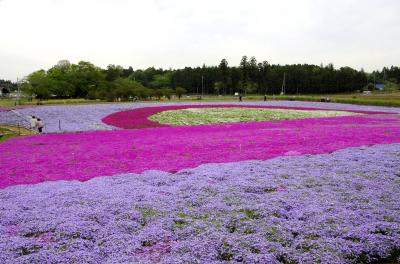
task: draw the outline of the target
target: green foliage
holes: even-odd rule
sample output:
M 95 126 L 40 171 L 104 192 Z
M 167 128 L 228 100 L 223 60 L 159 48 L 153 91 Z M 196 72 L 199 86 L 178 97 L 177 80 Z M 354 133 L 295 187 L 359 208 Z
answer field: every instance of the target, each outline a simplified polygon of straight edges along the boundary
M 397 99 L 356 99 L 340 98 L 336 98 L 338 99 L 333 99 L 332 102 L 343 103 L 357 104 L 364 105 L 368 105 L 387 106 L 395 106 L 399 107 L 400 105 L 400 101 Z
M 34 132 L 30 130 L 23 128 L 19 127 L 5 126 L 0 126 L 0 143 L 14 137 L 26 135 L 30 135 L 34 134 Z
M 247 219 L 258 219 L 262 216 L 256 211 L 251 209 L 242 209 L 244 210 L 240 210 L 240 212 L 244 213 Z
M 10 138 L 17 136 L 18 134 L 7 129 L 0 127 L 0 142 L 4 141 Z
M 11 82 L 10 80 L 6 80 L 0 79 L 0 91 L 3 91 L 1 92 L 6 93 L 17 90 L 18 86 L 17 88 L 17 83 Z
M 100 99 L 113 101 L 119 98 L 126 101 L 135 96 L 144 99 L 154 96 L 159 99 L 164 96 L 170 99 L 172 94 L 176 93 L 179 99 L 186 93 L 193 94 L 206 94 L 231 95 L 235 93 L 248 94 L 280 94 L 284 74 L 286 74 L 286 94 L 319 94 L 352 92 L 366 88 L 371 89 L 371 85 L 375 82 L 384 82 L 390 91 L 396 92 L 399 87 L 400 79 L 400 67 L 384 68 L 381 72 L 377 71 L 370 74 L 347 67 L 336 69 L 331 63 L 326 66 L 320 65 L 299 64 L 293 65 L 271 65 L 267 61 L 257 62 L 256 58 L 244 56 L 238 66 L 228 66 L 228 62 L 224 58 L 218 66 L 186 67 L 182 69 L 170 70 L 157 69 L 153 67 L 142 70 L 125 69 L 121 66 L 110 64 L 106 69 L 102 69 L 89 62 L 82 61 L 77 64 L 73 64 L 65 60 L 60 61 L 47 71 L 42 70 L 31 73 L 24 81 L 21 86 L 25 92 L 42 100 L 50 98 L 81 98 Z M 17 85 L 6 84 L 9 90 L 15 89 Z
M 214 89 L 216 94 L 219 95 L 221 90 L 222 90 L 223 86 L 224 85 L 222 81 L 217 81 L 219 82 L 215 82 L 214 85 Z
M 161 89 L 161 91 L 162 95 L 166 97 L 166 98 L 170 100 L 172 95 L 174 94 L 174 90 L 173 90 L 169 88 L 165 87 Z
M 187 92 L 187 90 L 181 87 L 177 87 L 175 90 L 175 92 L 179 99 L 181 99 L 182 95 L 186 94 Z
M 154 89 L 152 95 L 153 93 L 153 97 L 154 96 L 159 100 L 160 100 L 162 95 L 163 95 L 163 93 L 161 89 Z
M 393 81 L 386 81 L 385 84 L 384 91 L 389 92 L 396 92 L 400 90 L 400 84 L 395 83 L 393 79 L 391 80 Z
M 50 97 L 56 85 L 56 81 L 48 77 L 45 71 L 44 70 L 40 70 L 33 73 L 28 76 L 29 83 L 24 83 L 22 86 L 23 91 L 27 93 L 27 94 L 34 95 L 39 99 L 46 99 Z
M 152 94 L 152 90 L 144 87 L 141 84 L 140 86 L 135 88 L 134 91 L 135 96 L 139 97 L 137 98 L 145 99 L 151 96 Z
M 126 100 L 135 96 L 136 96 L 136 89 L 139 89 L 143 87 L 142 85 L 134 81 L 124 78 L 119 78 L 115 80 L 112 83 L 113 90 L 108 94 L 112 95 L 112 97 L 116 98 L 120 98 L 124 100 Z
M 105 71 L 106 76 L 106 80 L 111 82 L 119 78 L 123 75 L 123 68 L 120 66 L 118 66 L 111 64 L 109 65 L 108 65 L 106 70 Z
M 222 59 L 218 67 L 219 78 L 219 81 L 215 82 L 217 89 L 218 93 L 222 93 L 225 94 L 227 93 L 227 89 L 229 85 L 231 79 L 229 75 L 229 72 L 228 63 L 226 59 Z
M 354 104 L 365 105 L 390 106 L 395 106 L 399 107 L 400 106 L 400 102 L 399 97 L 393 97 L 393 98 L 388 96 L 384 98 L 380 98 L 375 96 L 359 98 L 352 96 L 354 97 L 349 97 L 337 95 L 333 98 L 331 98 L 331 102 L 342 103 Z M 297 96 L 296 95 L 295 100 L 302 101 L 320 101 L 320 96 Z M 266 98 L 269 100 L 290 100 L 292 96 L 270 96 Z
M 107 85 L 105 78 L 105 75 L 100 68 L 88 62 L 81 61 L 77 65 L 73 64 L 69 75 L 69 80 L 75 88 L 75 91 L 73 97 L 87 97 L 88 92 L 92 89 L 102 88 Z
M 373 83 L 368 83 L 364 88 L 364 90 L 371 91 L 373 91 L 375 88 Z
M 234 255 L 232 251 L 231 246 L 226 242 L 224 242 L 222 246 L 218 249 L 218 259 L 222 261 L 231 261 L 233 259 Z
M 156 88 L 168 87 L 170 85 L 171 77 L 171 73 L 166 73 L 164 74 L 159 74 L 154 76 L 154 80 L 150 83 L 150 86 Z

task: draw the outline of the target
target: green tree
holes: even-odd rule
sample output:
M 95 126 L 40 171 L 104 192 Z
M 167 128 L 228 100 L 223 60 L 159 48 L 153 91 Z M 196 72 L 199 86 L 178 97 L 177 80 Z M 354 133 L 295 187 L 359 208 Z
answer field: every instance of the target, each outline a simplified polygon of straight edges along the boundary
M 175 90 L 175 92 L 179 99 L 181 99 L 182 95 L 186 94 L 187 90 L 181 87 L 177 87 Z
M 73 97 L 79 98 L 83 98 L 87 96 L 89 91 L 93 89 L 104 89 L 108 86 L 105 79 L 105 73 L 98 67 L 89 62 L 81 61 L 77 64 L 71 65 L 71 70 L 68 74 L 68 81 L 74 85 L 75 89 Z
M 132 67 L 130 65 L 128 69 L 124 69 L 123 68 L 122 77 L 127 78 L 133 74 L 134 72 Z
M 220 75 L 220 80 L 219 91 L 222 90 L 224 95 L 226 92 L 228 86 L 229 74 L 228 63 L 226 59 L 222 59 L 218 67 L 218 68 Z
M 144 89 L 146 89 L 145 87 L 138 82 L 132 80 L 128 78 L 117 78 L 112 84 L 112 90 L 111 94 L 113 99 L 119 98 L 123 100 L 127 100 L 132 98 L 135 96 L 137 96 L 141 98 L 145 98 L 147 97 L 144 93 Z
M 163 97 L 163 91 L 160 89 L 154 89 L 153 92 L 153 96 L 155 96 L 159 101 L 161 98 L 162 95 Z
M 161 91 L 162 95 L 166 97 L 166 98 L 170 100 L 172 95 L 174 94 L 174 90 L 173 90 L 170 88 L 165 87 L 161 89 Z
M 255 57 L 243 56 L 238 66 L 228 66 L 228 62 L 224 59 L 216 66 L 186 67 L 182 69 L 170 70 L 157 69 L 152 67 L 143 70 L 139 69 L 135 70 L 131 67 L 127 69 L 111 64 L 104 70 L 88 62 L 82 61 L 77 64 L 73 64 L 65 60 L 60 61 L 47 71 L 35 72 L 28 76 L 24 86 L 25 90 L 42 98 L 53 96 L 60 97 L 98 98 L 112 100 L 116 97 L 127 98 L 133 95 L 141 94 L 141 99 L 154 96 L 160 99 L 163 94 L 162 87 L 172 87 L 178 95 L 177 88 L 181 87 L 189 93 L 198 94 L 202 93 L 202 86 L 204 93 L 232 94 L 236 92 L 244 93 L 251 92 L 262 94 L 266 93 L 275 94 L 280 92 L 284 73 L 286 73 L 286 93 L 330 93 L 349 92 L 362 89 L 369 83 L 389 81 L 396 83 L 400 83 L 400 68 L 396 66 L 387 67 L 369 74 L 346 66 L 339 69 L 335 69 L 332 64 L 322 65 L 303 64 L 287 65 L 270 64 L 266 61 L 258 63 Z M 10 82 L 0 80 L 0 86 L 12 91 L 16 89 L 15 85 Z M 128 81 L 119 79 L 127 79 L 140 83 L 142 87 L 132 88 Z M 169 91 L 166 96 L 173 93 Z
M 24 92 L 33 96 L 34 96 L 39 99 L 45 99 L 49 98 L 52 94 L 55 88 L 56 84 L 54 80 L 48 77 L 45 71 L 44 70 L 40 70 L 35 72 L 34 72 L 27 77 L 26 83 L 24 83 L 22 87 Z
M 219 82 L 215 82 L 214 85 L 214 90 L 217 95 L 218 95 L 221 93 L 219 92 L 223 90 L 223 86 L 224 86 L 222 81 L 217 81 Z
M 75 91 L 75 86 L 71 82 L 68 77 L 71 71 L 71 64 L 66 60 L 62 60 L 57 63 L 57 64 L 47 71 L 47 77 L 53 80 L 54 82 L 54 88 L 52 92 L 55 97 L 61 98 L 72 97 Z
M 106 77 L 105 77 L 107 81 L 113 81 L 119 78 L 123 75 L 123 67 L 116 65 L 111 64 L 109 65 L 108 65 L 106 70 L 105 71 Z
M 154 76 L 154 79 L 150 84 L 151 87 L 156 88 L 169 87 L 171 82 L 171 73 L 167 73 L 163 74 L 159 74 Z
M 144 87 L 144 86 L 141 85 L 139 86 L 138 87 L 134 89 L 134 93 L 136 97 L 137 96 L 142 99 L 146 99 L 152 95 L 152 90 Z
M 240 68 L 239 66 L 241 73 L 241 84 L 242 92 L 245 92 L 245 89 L 247 85 L 249 77 L 249 63 L 247 59 L 247 56 L 243 56 L 240 63 Z

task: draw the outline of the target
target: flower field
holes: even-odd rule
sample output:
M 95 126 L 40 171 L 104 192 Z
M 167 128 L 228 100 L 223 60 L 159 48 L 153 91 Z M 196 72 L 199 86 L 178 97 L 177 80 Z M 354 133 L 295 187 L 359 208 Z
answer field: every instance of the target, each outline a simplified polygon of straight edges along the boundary
M 13 138 L 0 144 L 0 263 L 295 263 L 366 263 L 398 261 L 400 246 L 400 110 L 395 108 L 291 102 L 253 104 L 184 104 L 162 105 L 147 104 L 37 107 L 18 110 L 21 115 L 34 114 L 45 119 L 48 134 Z M 0 112 L 0 123 L 15 124 L 17 115 L 10 111 Z M 57 123 L 62 117 L 65 130 L 59 131 Z M 67 131 L 81 133 L 58 133 Z
M 113 104 L 83 105 L 65 106 L 61 105 L 49 106 L 41 106 L 28 108 L 16 109 L 21 116 L 19 116 L 9 109 L 0 113 L 0 124 L 6 124 L 21 125 L 29 128 L 29 124 L 24 117 L 31 115 L 37 116 L 43 120 L 46 125 L 44 129 L 44 133 L 57 133 L 89 131 L 114 130 L 121 128 L 136 128 L 136 124 L 139 126 L 152 127 L 156 127 L 161 125 L 150 121 L 148 117 L 159 112 L 159 107 L 165 107 L 165 110 L 171 110 L 180 109 L 177 107 L 187 108 L 188 106 L 184 104 L 174 103 L 176 104 L 132 103 L 130 104 Z M 252 102 L 232 103 L 213 103 L 212 106 L 223 106 L 228 105 L 235 106 L 258 107 L 292 108 L 303 109 L 323 109 L 349 111 L 357 111 L 373 113 L 381 112 L 400 113 L 400 108 L 353 105 L 345 104 L 310 102 L 284 101 L 271 101 L 267 102 Z M 197 103 L 191 103 L 190 106 L 197 105 L 200 107 L 205 104 Z
M 358 110 L 344 111 L 346 110 L 335 111 L 328 109 L 265 105 L 216 104 L 211 105 L 205 104 L 197 104 L 193 105 L 174 105 L 162 106 L 139 108 L 131 110 L 114 113 L 101 120 L 108 125 L 124 129 L 136 129 L 160 127 L 166 126 L 187 125 L 212 124 L 258 121 L 264 121 L 294 119 L 300 119 L 316 117 L 341 116 L 347 116 L 361 114 L 384 114 L 389 112 L 365 111 Z
M 152 116 L 148 119 L 162 124 L 175 125 L 191 125 L 214 124 L 230 123 L 251 122 L 261 121 L 282 120 L 328 117 L 346 116 L 357 115 L 357 113 L 342 111 L 301 110 L 288 109 L 258 108 L 235 107 L 227 108 L 217 108 L 189 108 L 181 110 L 175 110 L 163 111 Z

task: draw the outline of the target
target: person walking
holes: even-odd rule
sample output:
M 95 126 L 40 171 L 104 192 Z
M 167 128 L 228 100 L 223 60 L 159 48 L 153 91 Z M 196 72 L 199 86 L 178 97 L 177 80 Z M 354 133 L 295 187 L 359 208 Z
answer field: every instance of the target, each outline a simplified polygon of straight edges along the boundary
M 35 130 L 37 127 L 37 118 L 34 116 L 28 116 L 28 120 L 30 124 L 30 129 Z
M 267 101 L 267 97 L 268 96 L 264 95 L 264 102 Z
M 38 132 L 41 133 L 43 132 L 44 124 L 44 123 L 39 117 L 37 120 L 37 124 L 36 122 L 37 126 Z
M 242 95 L 239 95 L 239 102 L 242 102 Z

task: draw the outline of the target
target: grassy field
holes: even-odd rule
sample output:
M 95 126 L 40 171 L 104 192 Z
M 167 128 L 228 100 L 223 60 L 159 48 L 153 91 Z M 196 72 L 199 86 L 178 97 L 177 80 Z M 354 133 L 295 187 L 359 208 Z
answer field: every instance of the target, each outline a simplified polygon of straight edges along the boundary
M 287 100 L 310 101 L 321 101 L 321 98 L 329 98 L 331 102 L 353 104 L 368 105 L 387 106 L 391 106 L 400 107 L 400 91 L 395 93 L 375 93 L 367 95 L 358 93 L 348 94 L 342 94 L 320 95 L 301 95 L 295 96 L 297 95 L 283 96 L 268 96 L 268 100 L 274 100 L 272 99 L 281 100 Z
M 369 94 L 354 93 L 348 94 L 328 94 L 320 95 L 322 94 L 308 95 L 288 95 L 282 96 L 278 95 L 272 96 L 271 95 L 267 96 L 267 100 L 285 100 L 308 101 L 320 101 L 322 97 L 329 97 L 331 102 L 366 105 L 389 106 L 393 106 L 400 107 L 400 91 L 387 93 L 381 92 L 376 92 Z M 195 94 L 189 96 L 183 96 L 181 100 L 176 98 L 169 100 L 165 98 L 160 100 L 164 102 L 192 102 L 196 101 L 199 102 L 238 101 L 238 98 L 234 96 L 226 96 L 206 95 L 200 101 Z M 42 105 L 71 105 L 80 104 L 117 103 L 98 100 L 76 99 L 51 99 L 49 100 L 43 100 L 39 103 Z M 38 105 L 38 101 L 36 100 L 21 99 L 16 105 L 16 99 L 0 99 L 0 108 L 11 108 L 16 106 L 33 106 Z M 263 95 L 249 95 L 243 98 L 244 101 L 263 101 Z M 139 102 L 155 102 L 158 100 L 147 100 Z M 129 103 L 127 102 L 119 102 L 122 103 Z
M 23 128 L 5 125 L 0 125 L 0 143 L 8 139 L 18 136 L 31 135 L 35 134 L 33 131 Z
M 14 99 L 10 99 L 0 98 L 0 108 L 12 108 L 18 106 L 34 106 L 38 105 L 39 100 L 33 99 L 34 100 L 26 99 L 22 99 L 18 101 Z M 101 101 L 82 99 L 51 99 L 49 100 L 41 100 L 40 103 L 42 105 L 57 105 L 68 104 L 66 105 L 73 104 L 84 104 L 97 103 L 101 103 Z

